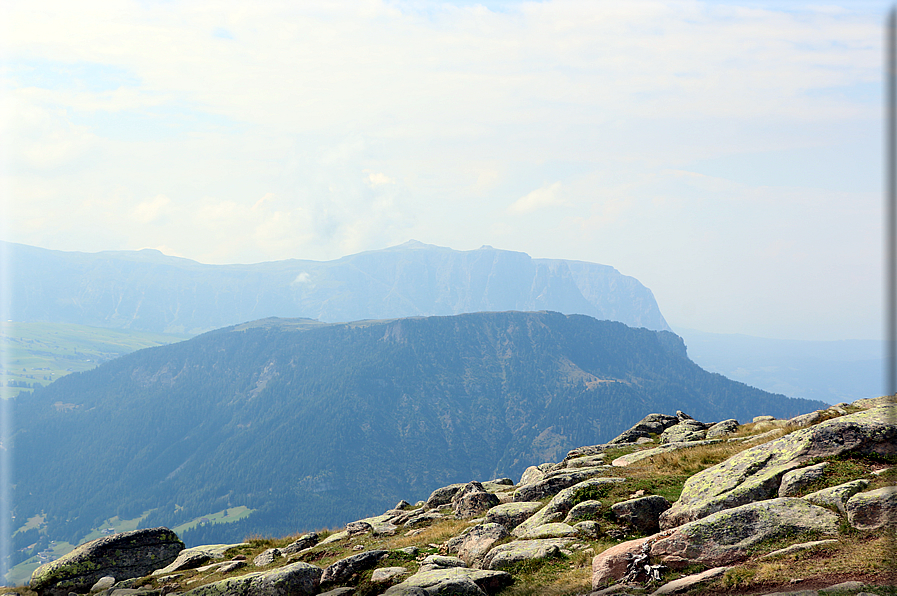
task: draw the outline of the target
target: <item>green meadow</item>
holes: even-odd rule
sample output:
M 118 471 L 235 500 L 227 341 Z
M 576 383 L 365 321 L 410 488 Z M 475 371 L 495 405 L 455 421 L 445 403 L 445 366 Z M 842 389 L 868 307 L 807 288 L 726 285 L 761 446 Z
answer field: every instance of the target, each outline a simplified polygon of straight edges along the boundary
M 0 343 L 4 352 L 2 364 L 3 388 L 3 397 L 13 397 L 21 391 L 31 392 L 36 386 L 44 386 L 67 374 L 89 370 L 113 358 L 144 348 L 169 344 L 188 339 L 189 335 L 165 334 L 101 328 L 65 323 L 29 323 L 3 322 L 0 326 Z

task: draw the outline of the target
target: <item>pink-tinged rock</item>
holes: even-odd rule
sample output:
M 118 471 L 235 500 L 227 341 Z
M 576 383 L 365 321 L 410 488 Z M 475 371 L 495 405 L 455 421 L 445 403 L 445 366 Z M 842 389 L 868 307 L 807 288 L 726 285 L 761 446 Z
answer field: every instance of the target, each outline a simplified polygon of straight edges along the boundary
M 849 523 L 854 527 L 863 530 L 870 530 L 885 527 L 897 527 L 897 486 L 889 486 L 866 492 L 861 492 L 854 495 L 847 501 L 846 510 Z
M 642 538 L 628 541 L 612 547 L 595 556 L 592 562 L 592 589 L 596 590 L 621 579 L 625 575 L 630 557 L 641 553 L 642 545 L 646 542 L 656 540 L 658 535 Z

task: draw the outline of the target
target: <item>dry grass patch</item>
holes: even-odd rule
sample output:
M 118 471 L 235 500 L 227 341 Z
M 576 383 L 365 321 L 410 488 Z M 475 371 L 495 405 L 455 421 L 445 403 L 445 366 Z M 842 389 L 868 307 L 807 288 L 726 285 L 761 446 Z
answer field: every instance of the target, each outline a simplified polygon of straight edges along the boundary
M 832 579 L 832 583 L 838 583 L 844 577 L 855 577 L 872 584 L 891 585 L 897 578 L 893 563 L 893 546 L 887 536 L 868 538 L 842 537 L 838 544 L 821 546 L 813 549 L 780 556 L 770 560 L 754 560 L 730 569 L 723 577 L 721 583 L 724 587 L 738 591 L 747 591 L 775 586 L 788 586 L 793 581 Z
M 515 580 L 514 584 L 499 592 L 499 596 L 572 596 L 591 592 L 591 567 L 578 564 L 574 559 L 558 558 L 558 559 L 534 561 L 521 564 L 512 570 Z
M 752 447 L 741 442 L 730 443 L 725 442 L 683 448 L 660 453 L 625 467 L 626 473 L 637 470 L 642 476 L 654 478 L 670 475 L 683 475 L 690 476 L 719 463 L 738 453 Z
M 431 544 L 441 544 L 447 540 L 459 534 L 465 529 L 471 525 L 467 520 L 444 520 L 423 528 L 422 532 L 411 537 L 405 536 L 395 536 L 386 538 L 383 542 L 386 546 L 382 547 L 388 549 L 396 549 L 411 546 L 417 546 Z

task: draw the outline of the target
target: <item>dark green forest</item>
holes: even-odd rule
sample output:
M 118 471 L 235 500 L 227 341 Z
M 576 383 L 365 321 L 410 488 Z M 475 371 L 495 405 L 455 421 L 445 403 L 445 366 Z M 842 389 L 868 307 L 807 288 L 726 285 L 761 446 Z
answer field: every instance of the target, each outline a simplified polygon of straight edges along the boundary
M 243 521 L 199 527 L 182 536 L 190 544 L 239 540 L 251 534 L 279 535 L 334 526 L 385 510 L 401 499 L 423 499 L 434 489 L 449 483 L 509 476 L 516 481 L 526 466 L 561 459 L 570 448 L 608 441 L 650 412 L 673 413 L 680 409 L 705 422 L 735 417 L 743 421 L 764 413 L 784 418 L 826 406 L 822 403 L 771 394 L 702 370 L 689 360 L 680 337 L 580 315 L 505 312 L 325 325 L 305 320 L 270 319 L 214 331 L 180 343 L 138 351 L 85 372 L 72 374 L 15 401 L 15 515 L 20 520 L 44 511 L 50 538 L 77 543 L 89 529 L 110 517 L 133 518 L 150 511 L 142 527 L 174 526 L 202 515 L 243 504 L 257 511 Z

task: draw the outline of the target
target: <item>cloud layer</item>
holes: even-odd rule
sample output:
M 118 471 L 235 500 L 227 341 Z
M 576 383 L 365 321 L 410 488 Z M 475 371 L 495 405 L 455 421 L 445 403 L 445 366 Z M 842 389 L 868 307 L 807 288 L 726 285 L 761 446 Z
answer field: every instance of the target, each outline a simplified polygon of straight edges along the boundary
M 651 286 L 671 324 L 713 331 L 810 338 L 875 337 L 880 331 L 881 13 L 872 5 L 811 6 L 666 0 L 510 2 L 495 10 L 478 5 L 359 1 L 345 2 L 13 2 L 4 3 L 3 136 L 6 144 L 2 184 L 9 189 L 7 239 L 50 248 L 91 251 L 150 247 L 206 262 L 228 263 L 293 258 L 327 259 L 415 239 L 465 250 L 488 244 L 541 256 L 588 260 L 612 265 Z

